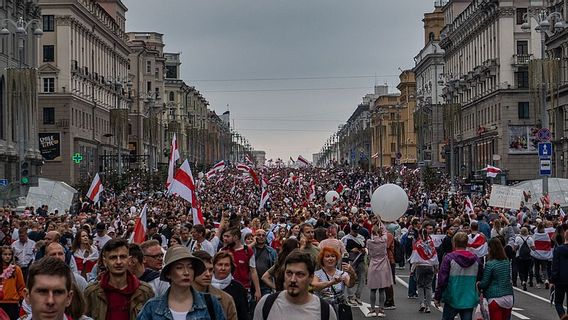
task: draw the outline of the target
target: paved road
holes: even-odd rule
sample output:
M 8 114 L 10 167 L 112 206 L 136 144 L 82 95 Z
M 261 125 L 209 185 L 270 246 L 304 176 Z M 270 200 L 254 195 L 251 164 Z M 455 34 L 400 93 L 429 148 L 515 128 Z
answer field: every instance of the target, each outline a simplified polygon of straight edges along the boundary
M 539 320 L 557 320 L 558 318 L 555 311 L 554 306 L 549 303 L 549 295 L 548 290 L 543 289 L 529 288 L 528 293 L 521 290 L 515 290 L 515 305 L 512 320 L 528 320 L 532 319 Z M 419 304 L 417 300 L 407 298 L 407 293 L 408 271 L 404 270 L 401 271 L 397 270 L 397 283 L 395 286 L 395 296 L 396 310 L 386 310 L 387 315 L 386 319 L 412 319 L 413 317 L 417 319 L 441 319 L 441 312 L 432 307 L 432 313 L 428 314 L 418 313 Z M 356 307 L 352 308 L 354 319 L 368 319 L 363 315 L 367 313 L 369 298 L 369 292 L 365 288 L 363 296 L 364 305 L 358 308 Z

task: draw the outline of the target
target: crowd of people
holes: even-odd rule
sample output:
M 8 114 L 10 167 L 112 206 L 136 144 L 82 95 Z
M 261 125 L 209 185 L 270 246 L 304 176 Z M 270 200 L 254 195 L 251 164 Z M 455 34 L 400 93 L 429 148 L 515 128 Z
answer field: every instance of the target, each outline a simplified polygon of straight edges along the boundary
M 396 309 L 395 293 L 396 271 L 409 273 L 408 298 L 417 300 L 416 313 L 430 313 L 432 305 L 443 308 L 442 319 L 471 319 L 477 311 L 492 320 L 510 319 L 514 301 L 514 285 L 523 290 L 533 287 L 551 292 L 559 318 L 565 317 L 564 303 L 568 292 L 568 273 L 560 271 L 568 266 L 568 228 L 564 213 L 558 204 L 550 207 L 528 197 L 518 208 L 495 208 L 489 206 L 490 184 L 480 193 L 448 193 L 449 180 L 441 175 L 438 183 L 425 185 L 421 170 L 395 167 L 378 172 L 366 172 L 341 166 L 329 168 L 264 166 L 255 169 L 270 195 L 270 200 L 260 209 L 261 187 L 250 175 L 229 167 L 212 177 L 194 179 L 205 220 L 203 224 L 194 223 L 190 203 L 178 197 L 165 195 L 163 191 L 147 190 L 135 180 L 120 193 L 107 186 L 98 203 L 84 202 L 76 213 L 58 212 L 47 207 L 27 208 L 22 214 L 9 207 L 0 208 L 1 283 L 0 306 L 6 319 L 232 319 L 353 319 L 352 307 L 363 306 L 362 295 L 368 290 L 371 302 L 365 317 L 388 317 L 389 310 Z M 409 196 L 408 210 L 396 221 L 382 221 L 380 215 L 371 212 L 371 192 L 381 185 L 396 180 Z M 146 204 L 145 240 L 140 243 L 133 241 L 137 220 Z M 325 196 L 331 189 L 341 196 L 328 203 Z

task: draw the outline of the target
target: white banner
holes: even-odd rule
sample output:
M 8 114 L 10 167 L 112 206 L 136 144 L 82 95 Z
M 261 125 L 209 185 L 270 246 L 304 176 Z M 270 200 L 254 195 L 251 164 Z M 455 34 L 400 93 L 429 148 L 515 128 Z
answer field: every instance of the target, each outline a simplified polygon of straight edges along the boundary
M 492 185 L 492 189 L 491 194 L 489 201 L 489 205 L 494 207 L 507 208 L 511 208 L 518 209 L 523 199 L 523 190 L 505 186 L 499 185 Z

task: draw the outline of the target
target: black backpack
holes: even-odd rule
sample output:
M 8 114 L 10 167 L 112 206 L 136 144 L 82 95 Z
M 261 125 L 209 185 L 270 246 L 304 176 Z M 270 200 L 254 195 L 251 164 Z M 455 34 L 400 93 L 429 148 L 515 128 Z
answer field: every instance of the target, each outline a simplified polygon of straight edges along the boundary
M 518 258 L 522 260 L 530 260 L 531 258 L 531 250 L 526 240 L 527 239 L 521 238 L 523 241 L 523 242 L 519 249 L 519 254 Z
M 262 314 L 263 320 L 267 320 L 271 309 L 274 303 L 278 296 L 281 292 L 276 292 L 267 296 L 262 309 Z M 323 299 L 319 298 L 320 302 L 321 316 L 321 320 L 329 320 L 330 316 L 330 308 L 329 304 L 325 301 Z

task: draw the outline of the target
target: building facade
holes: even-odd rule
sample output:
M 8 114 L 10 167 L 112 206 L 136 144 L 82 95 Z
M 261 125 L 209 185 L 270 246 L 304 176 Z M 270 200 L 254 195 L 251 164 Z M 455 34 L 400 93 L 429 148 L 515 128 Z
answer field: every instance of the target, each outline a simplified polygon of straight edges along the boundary
M 128 71 L 130 50 L 127 44 L 128 37 L 125 31 L 125 14 L 127 9 L 120 0 L 39 0 L 44 23 L 49 27 L 44 32 L 40 46 L 43 54 L 40 59 L 39 74 L 40 87 L 39 100 L 39 138 L 53 137 L 60 142 L 55 151 L 44 152 L 43 176 L 73 184 L 82 179 L 91 179 L 95 173 L 107 174 L 122 173 L 128 165 L 128 118 L 130 99 L 130 92 Z
M 139 168 L 147 169 L 153 172 L 158 169 L 158 163 L 163 161 L 163 149 L 170 144 L 164 140 L 164 120 L 163 114 L 167 111 L 164 105 L 165 67 L 165 60 L 163 50 L 164 46 L 163 35 L 155 32 L 128 32 L 128 45 L 131 51 L 129 58 L 129 72 L 132 85 L 130 95 L 128 149 L 130 156 L 130 162 Z
M 19 187 L 21 178 L 25 175 L 21 166 L 27 167 L 27 174 L 32 180 L 41 173 L 42 161 L 39 144 L 37 125 L 39 114 L 37 92 L 38 88 L 36 67 L 39 56 L 39 41 L 33 33 L 35 28 L 41 28 L 41 14 L 37 1 L 5 1 L 0 10 L 0 18 L 10 20 L 14 23 L 7 23 L 6 27 L 11 33 L 2 37 L 0 48 L 0 62 L 5 68 L 0 69 L 0 179 L 2 179 L 2 187 L 5 183 L 9 184 L 7 189 L 0 188 L 0 199 L 14 199 L 21 195 L 21 191 Z M 30 23 L 27 34 L 20 36 L 16 36 L 15 24 L 21 17 L 25 23 L 37 19 L 38 23 Z
M 416 77 L 417 97 L 417 105 L 414 117 L 418 144 L 417 153 L 418 161 L 423 165 L 427 165 L 437 167 L 444 166 L 445 159 L 442 156 L 444 141 L 443 114 L 442 85 L 439 80 L 444 71 L 444 62 L 443 51 L 439 45 L 441 31 L 444 26 L 444 16 L 441 4 L 438 3 L 433 12 L 425 14 L 423 19 L 424 27 L 424 47 L 414 59 L 415 63 L 414 71 Z
M 441 34 L 440 46 L 444 51 L 445 68 L 442 80 L 446 86 L 443 93 L 447 106 L 445 112 L 445 123 L 449 129 L 447 136 L 455 142 L 453 151 L 456 156 L 453 165 L 454 171 L 463 177 L 471 176 L 490 163 L 503 169 L 508 179 L 513 181 L 530 179 L 538 177 L 536 132 L 540 126 L 540 116 L 538 107 L 530 104 L 528 64 L 530 59 L 540 57 L 540 39 L 535 30 L 527 32 L 521 28 L 525 14 L 530 10 L 542 8 L 542 1 L 527 0 L 511 1 L 487 1 L 483 0 L 461 1 L 453 0 L 444 6 L 445 26 Z

